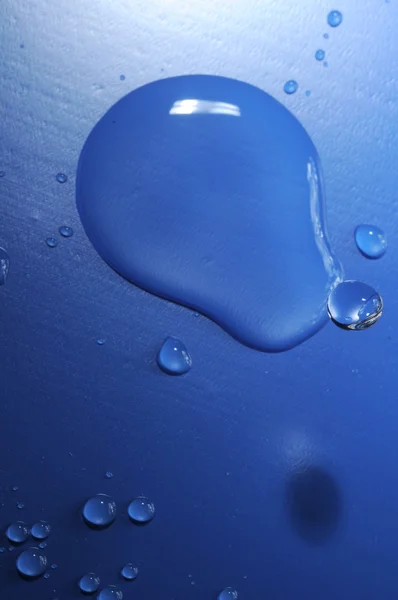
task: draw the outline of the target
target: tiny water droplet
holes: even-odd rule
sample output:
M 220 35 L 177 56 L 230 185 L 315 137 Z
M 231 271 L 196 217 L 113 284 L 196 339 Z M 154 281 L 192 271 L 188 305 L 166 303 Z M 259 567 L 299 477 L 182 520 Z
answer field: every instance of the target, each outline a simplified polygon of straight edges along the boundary
M 113 477 L 113 473 L 109 471 L 107 471 L 105 475 L 107 479 L 108 478 L 109 479 Z
M 192 365 L 192 360 L 183 342 L 177 338 L 171 337 L 167 337 L 163 343 L 157 357 L 157 361 L 159 368 L 167 374 L 172 375 L 181 375 L 187 373 L 190 369 Z
M 323 65 L 324 67 L 328 67 L 328 62 L 326 61 L 324 61 Z
M 57 568 L 57 564 L 56 563 L 52 563 L 54 564 L 51 564 L 51 569 L 55 570 Z
M 298 84 L 297 81 L 293 80 L 290 80 L 285 83 L 284 88 L 285 93 L 290 95 L 296 92 L 298 88 Z
M 348 280 L 341 283 L 331 292 L 328 301 L 328 312 L 330 317 L 335 324 L 344 329 L 359 330 L 365 329 L 371 326 L 382 316 L 383 302 L 381 297 L 374 288 L 360 281 L 356 281 Z
M 22 42 L 20 45 L 21 50 L 22 49 L 26 48 L 25 47 L 25 46 Z
M 43 549 L 48 546 L 47 542 L 42 542 L 39 544 L 39 548 Z
M 13 546 L 11 546 L 8 548 L 9 552 L 13 552 L 15 549 L 15 547 Z
M 387 243 L 384 232 L 377 226 L 366 224 L 360 224 L 355 231 L 355 240 L 358 248 L 362 254 L 368 258 L 372 258 L 374 259 L 382 257 L 386 253 Z
M 328 15 L 327 20 L 328 24 L 332 27 L 336 27 L 340 25 L 342 23 L 343 17 L 342 13 L 340 11 L 336 10 L 332 10 Z
M 19 488 L 18 487 L 18 486 L 13 486 L 12 489 L 12 491 L 16 492 L 16 490 L 17 492 Z
M 59 172 L 56 176 L 56 180 L 60 183 L 62 184 L 66 182 L 68 178 L 66 174 Z
M 68 226 L 62 226 L 59 228 L 59 232 L 61 236 L 68 238 L 68 237 L 72 237 L 74 232 L 72 228 Z
M 125 75 L 123 74 L 120 75 L 120 80 L 123 81 L 126 79 Z
M 58 244 L 57 240 L 55 238 L 51 237 L 50 237 L 46 239 L 46 243 L 48 247 L 53 248 L 57 246 Z
M 81 591 L 85 594 L 90 594 L 95 593 L 98 589 L 100 585 L 100 578 L 94 573 L 88 573 L 81 577 L 78 585 Z
M 317 61 L 321 61 L 324 60 L 325 56 L 325 51 L 321 49 L 318 49 L 315 53 L 315 58 Z
M 323 35 L 324 39 L 329 39 L 329 35 L 330 34 L 326 33 Z
M 98 345 L 103 345 L 105 343 L 105 339 L 101 338 L 98 338 L 96 341 Z
M 5 175 L 5 171 L 4 170 L 0 170 L 0 178 L 4 177 Z
M 24 503 L 19 501 L 16 505 L 18 509 L 23 509 L 25 505 L 24 504 Z
M 5 551 L 5 547 L 1 546 L 3 547 L 0 547 L 0 553 L 4 553 Z
M 139 572 L 138 568 L 133 565 L 132 563 L 128 563 L 122 568 L 121 573 L 122 577 L 128 581 L 132 581 L 137 578 Z
M 46 539 L 49 535 L 51 531 L 51 527 L 49 523 L 43 520 L 37 522 L 32 526 L 31 531 L 31 535 L 35 538 L 41 540 L 42 540 Z
M 18 572 L 23 578 L 36 578 L 42 575 L 45 571 L 47 567 L 47 558 L 39 548 L 35 547 L 31 547 L 20 554 L 17 559 L 16 564 Z
M 236 600 L 238 597 L 238 593 L 234 588 L 230 587 L 226 587 L 219 593 L 218 598 L 217 600 Z
M 114 521 L 116 517 L 116 503 L 111 497 L 105 494 L 97 494 L 86 501 L 82 512 L 83 518 L 87 525 L 96 529 L 102 529 L 111 525 Z
M 49 573 L 45 573 L 44 576 L 45 579 L 49 579 L 50 578 L 50 574 Z
M 101 590 L 97 596 L 97 600 L 123 600 L 123 593 L 120 588 L 114 585 L 109 585 Z
M 305 94 L 308 98 L 311 94 L 311 91 L 309 90 L 308 89 L 305 93 Z
M 7 528 L 5 533 L 9 541 L 18 544 L 25 542 L 28 538 L 29 534 L 29 530 L 26 524 L 22 521 L 17 521 L 10 524 Z
M 6 281 L 8 275 L 10 262 L 9 256 L 6 250 L 5 249 L 0 247 L 0 285 L 4 285 Z
M 149 501 L 147 497 L 137 497 L 131 501 L 128 507 L 128 515 L 132 521 L 138 524 L 144 524 L 150 522 L 153 518 L 155 514 L 155 507 L 153 503 Z

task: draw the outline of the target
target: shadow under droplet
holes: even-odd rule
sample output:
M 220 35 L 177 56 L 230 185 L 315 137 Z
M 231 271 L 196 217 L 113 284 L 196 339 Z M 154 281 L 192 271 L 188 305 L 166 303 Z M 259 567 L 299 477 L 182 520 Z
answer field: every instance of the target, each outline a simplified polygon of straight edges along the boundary
M 321 544 L 327 541 L 338 528 L 342 513 L 342 497 L 340 488 L 333 477 L 323 468 L 316 466 L 311 466 L 295 471 L 290 476 L 286 488 L 286 498 L 289 513 L 293 526 L 301 538 L 310 543 Z

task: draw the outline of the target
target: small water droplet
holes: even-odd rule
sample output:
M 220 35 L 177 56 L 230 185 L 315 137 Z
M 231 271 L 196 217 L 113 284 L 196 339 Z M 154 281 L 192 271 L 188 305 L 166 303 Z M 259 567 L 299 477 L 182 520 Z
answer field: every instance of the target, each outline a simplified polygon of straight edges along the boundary
M 56 180 L 60 183 L 62 184 L 67 182 L 68 178 L 66 174 L 59 172 L 56 176 Z
M 62 226 L 59 228 L 59 232 L 61 236 L 68 238 L 68 237 L 72 237 L 74 232 L 72 228 L 68 226 Z
M 85 502 L 82 513 L 84 521 L 91 527 L 97 529 L 102 529 L 111 525 L 114 521 L 116 517 L 116 503 L 111 497 L 105 494 L 97 494 Z
M 50 578 L 50 574 L 49 573 L 45 573 L 44 576 L 45 579 L 49 579 Z
M 236 600 L 238 597 L 238 593 L 234 588 L 230 587 L 225 587 L 219 594 L 217 600 Z
M 42 542 L 39 544 L 39 548 L 43 549 L 48 546 L 47 542 Z
M 105 477 L 109 479 L 113 477 L 113 473 L 109 471 L 108 470 L 105 474 Z
M 97 600 L 123 600 L 123 593 L 120 588 L 114 585 L 109 585 L 101 590 L 97 596 Z
M 383 306 L 382 298 L 373 287 L 361 282 L 349 280 L 341 283 L 333 290 L 328 299 L 328 313 L 333 322 L 340 327 L 345 329 L 360 330 L 368 328 L 376 322 L 382 314 Z
M 330 34 L 326 33 L 323 35 L 324 39 L 329 39 L 329 35 Z
M 195 581 L 193 579 L 191 582 L 191 585 L 195 585 Z
M 19 488 L 18 487 L 18 486 L 13 486 L 12 489 L 12 491 L 16 492 L 16 490 L 17 492 Z
M 26 48 L 25 47 L 25 46 L 22 42 L 20 45 L 21 50 L 22 49 Z
M 366 224 L 362 224 L 357 227 L 355 231 L 355 240 L 358 248 L 362 254 L 368 258 L 372 258 L 374 259 L 382 257 L 386 253 L 387 243 L 384 232 L 377 226 Z
M 25 542 L 28 538 L 29 534 L 29 530 L 26 524 L 22 521 L 17 521 L 10 524 L 7 528 L 5 533 L 9 541 L 18 544 Z
M 29 578 L 36 578 L 42 575 L 45 571 L 47 567 L 47 558 L 39 548 L 35 547 L 31 547 L 20 554 L 17 559 L 16 564 L 18 572 L 22 577 Z
M 90 594 L 95 593 L 98 589 L 100 585 L 100 578 L 94 573 L 88 573 L 81 577 L 78 585 L 81 591 L 86 594 Z
M 55 238 L 51 237 L 50 237 L 46 239 L 46 243 L 48 247 L 53 248 L 57 246 L 58 244 L 57 240 Z
M 192 365 L 192 360 L 183 342 L 177 338 L 171 337 L 167 337 L 163 343 L 157 357 L 157 363 L 161 370 L 170 375 L 181 375 L 187 373 L 190 369 Z
M 54 564 L 51 564 L 51 569 L 55 570 L 57 568 L 57 564 L 56 563 L 52 563 Z
M 9 552 L 13 552 L 15 549 L 15 547 L 13 546 L 11 546 L 8 548 Z
M 308 89 L 305 93 L 305 94 L 308 98 L 311 94 L 311 91 L 309 90 Z
M 327 20 L 328 24 L 332 27 L 336 27 L 340 25 L 342 23 L 343 17 L 342 13 L 340 11 L 336 10 L 332 10 L 328 15 Z
M 9 256 L 6 250 L 5 249 L 0 247 L 0 285 L 4 285 L 6 281 L 8 275 L 10 262 Z
M 24 503 L 19 501 L 16 505 L 18 509 L 23 509 L 25 505 L 24 504 Z
M 198 312 L 194 312 L 193 315 L 195 317 L 199 317 L 200 315 L 200 313 Z
M 49 523 L 43 520 L 37 522 L 32 526 L 31 531 L 31 535 L 35 538 L 41 540 L 42 540 L 46 539 L 49 535 L 51 531 L 51 527 Z
M 5 551 L 5 547 L 1 546 L 3 547 L 0 547 L 0 553 L 4 553 Z
M 318 49 L 315 53 L 315 58 L 317 61 L 321 61 L 324 60 L 325 56 L 325 51 L 321 49 Z
M 137 578 L 139 572 L 138 568 L 133 565 L 132 563 L 128 563 L 122 568 L 121 573 L 122 577 L 128 581 L 132 581 Z
M 285 93 L 291 95 L 289 94 L 294 94 L 297 90 L 298 89 L 298 85 L 297 81 L 293 80 L 290 80 L 285 83 L 284 88 Z
M 138 524 L 144 524 L 150 522 L 153 518 L 155 514 L 155 507 L 153 503 L 149 501 L 147 497 L 138 497 L 131 501 L 128 507 L 128 515 L 132 521 Z
M 4 170 L 0 170 L 0 178 L 4 177 L 5 175 L 5 171 Z
M 123 81 L 126 79 L 125 75 L 123 74 L 120 75 L 120 80 Z
M 96 341 L 98 345 L 103 345 L 105 343 L 105 339 L 101 338 L 98 338 Z
M 324 61 L 323 65 L 324 67 L 328 67 L 328 62 L 326 61 Z

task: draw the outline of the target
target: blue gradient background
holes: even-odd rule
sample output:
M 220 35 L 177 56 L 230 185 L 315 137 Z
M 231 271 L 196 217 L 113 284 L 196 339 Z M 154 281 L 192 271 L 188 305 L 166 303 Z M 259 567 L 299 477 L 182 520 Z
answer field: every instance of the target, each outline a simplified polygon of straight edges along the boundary
M 342 0 L 337 5 L 307 0 L 299 5 L 289 1 L 228 1 L 136 0 L 67 2 L 4 0 L 0 6 L 0 166 L 7 174 L 0 182 L 0 245 L 8 249 L 12 263 L 7 285 L 0 290 L 0 527 L 19 517 L 30 524 L 43 517 L 52 523 L 47 556 L 59 565 L 49 579 L 26 584 L 14 573 L 17 550 L 0 555 L 0 594 L 7 599 L 78 599 L 77 579 L 87 571 L 96 570 L 104 584 L 117 583 L 119 567 L 131 559 L 141 570 L 136 582 L 123 585 L 124 599 L 211 600 L 226 584 L 237 587 L 240 599 L 296 600 L 300 598 L 392 600 L 398 596 L 397 469 L 398 433 L 396 312 L 398 222 L 396 192 L 398 97 L 396 66 L 398 7 L 397 2 Z M 378 324 L 368 332 L 344 332 L 330 324 L 302 346 L 281 355 L 263 355 L 238 344 L 211 321 L 134 288 L 106 266 L 86 239 L 75 208 L 74 176 L 81 147 L 94 124 L 114 102 L 130 90 L 157 78 L 197 72 L 236 77 L 258 86 L 285 104 L 307 129 L 320 154 L 324 172 L 330 237 L 349 278 L 359 278 L 375 286 L 383 295 L 386 312 Z M 315 541 L 294 524 L 287 509 L 286 487 L 295 471 L 313 467 L 331 478 L 339 502 L 329 535 Z M 181 337 L 195 361 L 188 376 L 170 379 L 156 368 L 156 353 L 166 334 Z M 120 509 L 115 524 L 105 532 L 89 531 L 78 515 L 85 498 L 96 492 L 111 493 Z M 381 261 L 368 261 L 356 250 L 352 231 L 361 221 L 384 227 L 390 243 Z M 128 501 L 137 494 L 147 494 L 156 505 L 157 515 L 149 527 L 133 528 L 126 515 Z M 50 250 L 43 241 L 63 224 L 74 226 L 75 236 Z M 327 12 L 335 7 L 344 13 L 344 23 L 334 31 L 326 25 Z M 294 96 L 283 94 L 283 83 L 292 78 L 300 83 Z M 328 69 L 313 58 L 317 48 L 326 49 Z M 62 186 L 54 180 L 57 171 L 68 173 L 69 181 Z

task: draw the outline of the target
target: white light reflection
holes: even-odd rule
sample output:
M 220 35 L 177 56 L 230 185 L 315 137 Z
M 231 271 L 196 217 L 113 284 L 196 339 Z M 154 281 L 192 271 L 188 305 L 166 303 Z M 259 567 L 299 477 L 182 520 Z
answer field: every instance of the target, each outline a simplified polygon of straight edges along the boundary
M 220 114 L 232 116 L 241 116 L 240 108 L 238 106 L 228 103 L 204 100 L 192 99 L 185 99 L 174 102 L 169 112 L 170 115 L 180 115 L 203 114 Z

